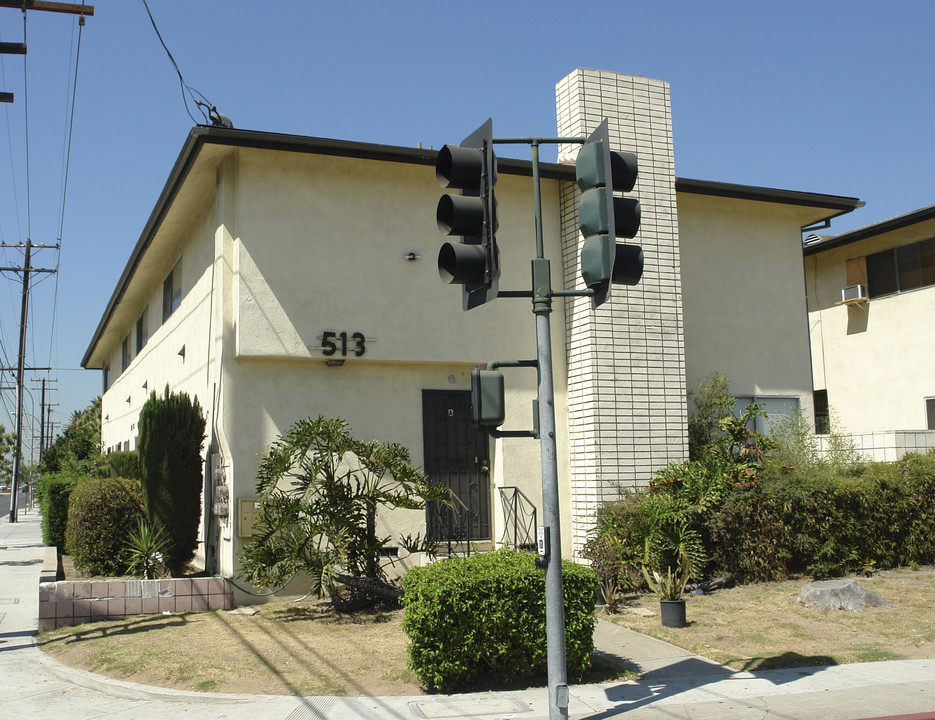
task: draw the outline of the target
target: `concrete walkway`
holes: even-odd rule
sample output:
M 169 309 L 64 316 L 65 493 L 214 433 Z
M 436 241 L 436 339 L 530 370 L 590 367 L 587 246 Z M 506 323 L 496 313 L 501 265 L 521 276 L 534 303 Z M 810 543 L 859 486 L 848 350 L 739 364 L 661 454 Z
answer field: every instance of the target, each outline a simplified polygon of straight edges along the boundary
M 125 718 L 141 719 L 310 720 L 411 720 L 420 718 L 496 720 L 508 718 L 538 720 L 549 716 L 545 689 L 461 695 L 400 697 L 328 697 L 250 696 L 183 692 L 118 681 L 67 667 L 45 656 L 34 644 L 37 622 L 38 580 L 43 554 L 38 516 L 29 512 L 12 524 L 0 519 L 0 718 L 19 720 Z M 675 646 L 599 621 L 594 639 L 599 652 L 635 665 L 643 675 L 638 681 L 572 686 L 568 716 L 593 720 L 623 716 L 637 720 L 730 718 L 736 720 L 759 718 L 846 720 L 935 711 L 935 660 L 900 661 L 750 673 L 736 672 Z

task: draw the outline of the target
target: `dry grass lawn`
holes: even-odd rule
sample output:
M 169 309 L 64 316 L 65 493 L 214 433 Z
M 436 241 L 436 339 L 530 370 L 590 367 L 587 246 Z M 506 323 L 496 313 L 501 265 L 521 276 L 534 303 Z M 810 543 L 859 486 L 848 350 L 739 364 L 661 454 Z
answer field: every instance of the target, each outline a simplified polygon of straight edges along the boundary
M 38 637 L 41 648 L 66 664 L 121 679 L 179 689 L 237 693 L 308 695 L 417 695 L 423 691 L 407 666 L 406 636 L 402 629 L 403 610 L 395 609 L 338 616 L 327 603 L 278 603 L 258 607 L 255 616 L 224 611 L 132 618 L 52 630 Z M 796 600 L 805 580 L 743 586 L 688 598 L 688 628 L 662 629 L 658 615 L 643 617 L 626 613 L 611 617 L 612 621 L 673 643 L 737 669 L 745 670 L 911 658 L 935 658 L 935 568 L 883 571 L 858 583 L 885 598 L 892 606 L 859 613 L 820 611 L 803 607 Z M 628 675 L 600 663 L 582 682 L 608 682 Z M 654 595 L 630 599 L 630 605 L 659 610 Z M 530 681 L 545 686 L 545 678 Z
M 261 606 L 255 616 L 222 611 L 150 616 L 52 630 L 40 636 L 39 643 L 43 650 L 66 664 L 113 677 L 153 685 L 198 691 L 298 695 L 403 695 L 420 693 L 419 683 L 407 667 L 406 637 L 401 627 L 403 610 L 380 611 L 347 615 L 336 615 L 326 603 L 304 604 L 279 603 Z
M 709 595 L 687 595 L 687 627 L 678 629 L 663 628 L 658 617 L 642 617 L 626 612 L 613 616 L 613 621 L 628 628 L 668 641 L 736 669 L 749 670 L 812 665 L 824 665 L 911 658 L 935 658 L 935 568 L 928 567 L 917 570 L 901 569 L 882 571 L 869 578 L 856 578 L 861 586 L 883 597 L 891 607 L 871 608 L 863 612 L 823 611 L 807 608 L 796 601 L 806 579 L 742 586 L 714 591 Z M 631 599 L 630 605 L 658 611 L 658 602 L 653 595 Z

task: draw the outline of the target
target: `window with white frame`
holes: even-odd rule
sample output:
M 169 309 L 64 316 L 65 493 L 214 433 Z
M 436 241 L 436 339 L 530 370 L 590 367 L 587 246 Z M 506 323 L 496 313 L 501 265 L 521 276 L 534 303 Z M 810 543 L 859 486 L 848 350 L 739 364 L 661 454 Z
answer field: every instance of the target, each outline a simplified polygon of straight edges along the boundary
M 755 427 L 750 429 L 765 435 L 769 434 L 771 427 L 780 423 L 799 409 L 800 401 L 798 396 L 736 396 L 735 412 L 741 412 L 751 403 L 756 403 L 762 405 L 765 415 L 758 415 L 755 420 Z
M 931 430 L 935 430 L 935 397 L 925 398 L 927 422 L 927 429 Z

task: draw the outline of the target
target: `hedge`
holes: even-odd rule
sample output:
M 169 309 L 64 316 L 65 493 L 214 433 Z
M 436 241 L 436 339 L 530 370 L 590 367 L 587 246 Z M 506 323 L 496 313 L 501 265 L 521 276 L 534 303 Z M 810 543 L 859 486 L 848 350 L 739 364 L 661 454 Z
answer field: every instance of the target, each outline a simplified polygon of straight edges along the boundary
M 72 491 L 76 484 L 85 477 L 69 472 L 58 472 L 42 475 L 37 483 L 36 490 L 40 512 L 42 516 L 41 525 L 43 543 L 47 546 L 53 546 L 64 550 L 69 500 Z
M 481 678 L 494 676 L 504 682 L 545 672 L 547 668 L 544 571 L 536 568 L 533 554 L 508 550 L 450 560 L 412 569 L 403 579 L 405 615 L 404 628 L 410 638 L 409 665 L 426 688 L 447 692 L 468 686 Z M 594 570 L 564 561 L 563 574 L 567 671 L 572 676 L 581 675 L 589 666 L 593 650 L 594 602 L 599 583 Z
M 923 455 L 911 454 L 896 463 L 872 463 L 857 477 L 823 477 L 791 476 L 765 479 L 731 492 L 709 521 L 715 565 L 747 581 L 778 580 L 803 572 L 819 578 L 859 570 L 935 562 L 935 538 L 930 530 L 935 509 L 935 453 Z

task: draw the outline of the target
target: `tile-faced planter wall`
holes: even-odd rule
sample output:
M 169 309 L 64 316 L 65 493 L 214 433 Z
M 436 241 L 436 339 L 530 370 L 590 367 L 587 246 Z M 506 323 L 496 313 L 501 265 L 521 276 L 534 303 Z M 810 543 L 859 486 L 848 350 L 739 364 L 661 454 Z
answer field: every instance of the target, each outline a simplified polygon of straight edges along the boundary
M 222 578 L 210 577 L 148 580 L 114 580 L 41 582 L 39 586 L 39 631 L 94 621 L 118 620 L 129 616 L 225 609 L 230 610 L 233 605 L 233 588 Z

